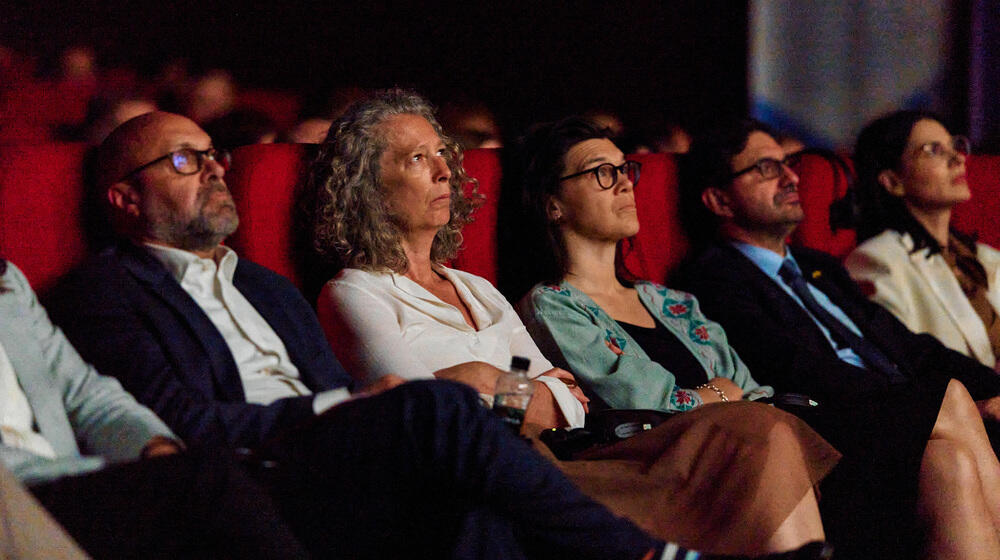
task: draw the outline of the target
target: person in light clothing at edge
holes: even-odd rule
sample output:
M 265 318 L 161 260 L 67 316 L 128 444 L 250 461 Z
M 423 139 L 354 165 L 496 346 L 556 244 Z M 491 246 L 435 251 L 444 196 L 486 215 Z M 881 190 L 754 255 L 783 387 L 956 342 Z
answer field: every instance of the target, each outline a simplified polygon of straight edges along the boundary
M 950 227 L 953 207 L 970 199 L 965 163 L 970 150 L 969 140 L 950 133 L 933 114 L 919 111 L 898 111 L 870 123 L 859 135 L 854 157 L 858 177 L 853 192 L 852 226 L 857 230 L 860 244 L 845 260 L 847 270 L 871 300 L 884 306 L 912 331 L 932 334 L 950 348 L 972 357 L 988 367 L 996 368 L 1000 341 L 1000 252 Z

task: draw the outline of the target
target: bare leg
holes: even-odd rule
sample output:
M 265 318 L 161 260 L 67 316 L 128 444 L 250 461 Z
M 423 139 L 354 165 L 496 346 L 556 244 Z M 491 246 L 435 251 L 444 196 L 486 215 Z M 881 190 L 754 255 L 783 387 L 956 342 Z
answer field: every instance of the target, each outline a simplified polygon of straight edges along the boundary
M 979 485 L 979 492 L 996 530 L 1000 533 L 1000 465 L 990 443 L 977 407 L 966 389 L 959 381 L 952 380 L 949 384 L 936 422 L 931 434 L 931 439 L 941 439 L 950 441 L 962 446 L 973 458 Z
M 927 445 L 921 465 L 919 484 L 920 494 L 920 513 L 929 526 L 929 536 L 925 558 L 951 560 L 983 560 L 1000 558 L 1000 543 L 991 518 L 983 497 L 975 458 L 963 445 L 944 439 L 932 439 Z

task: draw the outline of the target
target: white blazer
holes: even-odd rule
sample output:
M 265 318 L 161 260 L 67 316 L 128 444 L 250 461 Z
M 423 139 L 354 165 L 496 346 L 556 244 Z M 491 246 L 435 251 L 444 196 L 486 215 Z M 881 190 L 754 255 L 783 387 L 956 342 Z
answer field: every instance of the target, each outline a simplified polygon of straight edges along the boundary
M 928 258 L 928 248 L 911 254 L 914 244 L 911 235 L 887 230 L 860 245 L 846 258 L 845 265 L 849 272 L 871 299 L 885 307 L 912 331 L 930 333 L 947 346 L 977 360 L 990 367 L 997 367 L 985 327 L 966 296 L 943 256 L 936 254 Z M 986 271 L 988 282 L 987 298 L 994 308 L 1000 310 L 1000 251 L 982 244 L 977 244 L 977 257 Z

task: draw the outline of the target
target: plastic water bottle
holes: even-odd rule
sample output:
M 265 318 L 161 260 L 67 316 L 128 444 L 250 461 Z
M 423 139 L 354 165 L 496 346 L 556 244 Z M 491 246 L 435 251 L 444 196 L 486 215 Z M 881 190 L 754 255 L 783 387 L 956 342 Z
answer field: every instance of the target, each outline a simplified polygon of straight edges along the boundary
M 530 365 L 530 359 L 518 356 L 513 356 L 511 362 L 510 371 L 503 374 L 498 378 L 494 395 L 493 410 L 515 433 L 519 433 L 524 420 L 526 410 L 532 397 L 534 389 L 533 382 L 526 376 Z

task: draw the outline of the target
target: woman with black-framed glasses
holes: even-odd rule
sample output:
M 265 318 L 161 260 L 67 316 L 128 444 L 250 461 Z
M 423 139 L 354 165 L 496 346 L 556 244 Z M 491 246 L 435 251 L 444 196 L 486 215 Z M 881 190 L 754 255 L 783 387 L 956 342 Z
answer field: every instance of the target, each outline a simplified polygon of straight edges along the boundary
M 968 138 L 952 135 L 933 114 L 917 111 L 899 111 L 870 123 L 859 136 L 855 152 L 857 179 L 852 195 L 855 199 L 854 218 L 860 244 L 849 256 L 845 264 L 854 279 L 860 283 L 871 299 L 887 308 L 913 331 L 931 333 L 946 345 L 991 367 L 996 367 L 1000 348 L 1000 252 L 950 227 L 952 208 L 972 197 L 966 178 L 966 157 L 971 152 Z
M 586 119 L 571 118 L 533 128 L 523 140 L 518 156 L 520 169 L 504 169 L 517 177 L 515 224 L 501 224 L 501 231 L 524 231 L 526 241 L 517 245 L 524 260 L 522 269 L 539 282 L 520 303 L 518 307 L 529 333 L 549 360 L 574 373 L 597 408 L 680 411 L 658 428 L 663 450 L 656 467 L 662 492 L 642 497 L 649 510 L 683 506 L 685 514 L 669 519 L 670 533 L 691 535 L 698 547 L 734 553 L 777 551 L 824 538 L 813 487 L 835 463 L 836 452 L 800 420 L 777 409 L 748 400 L 774 394 L 770 388 L 758 385 L 728 343 L 720 326 L 703 317 L 693 296 L 649 282 L 634 280 L 618 268 L 621 243 L 639 230 L 634 194 L 641 167 L 628 161 L 602 130 Z M 712 488 L 755 486 L 758 502 L 739 490 L 723 496 L 698 490 L 695 479 Z M 768 475 L 770 467 L 786 473 L 782 478 Z M 734 466 L 730 452 L 746 458 Z M 712 445 L 720 440 L 728 441 L 728 450 Z M 665 496 L 676 504 L 655 504 Z M 641 462 L 649 457 L 625 457 Z M 788 531 L 795 524 L 801 531 Z

